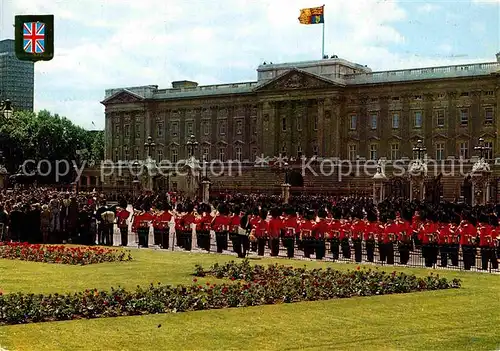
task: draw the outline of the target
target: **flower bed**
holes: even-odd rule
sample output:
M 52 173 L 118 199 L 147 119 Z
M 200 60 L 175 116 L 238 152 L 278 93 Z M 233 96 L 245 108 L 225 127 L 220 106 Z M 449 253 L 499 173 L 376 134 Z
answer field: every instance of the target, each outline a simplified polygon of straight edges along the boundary
M 152 285 L 145 289 L 138 286 L 135 291 L 127 291 L 121 288 L 109 291 L 88 290 L 79 293 L 66 295 L 40 295 L 16 293 L 0 296 L 0 325 L 63 320 L 150 314 L 251 306 L 304 301 L 323 300 L 356 296 L 366 296 L 452 288 L 460 288 L 460 281 L 455 279 L 451 281 L 432 275 L 422 278 L 402 273 L 386 273 L 382 271 L 361 269 L 343 272 L 330 269 L 322 270 L 318 269 L 310 270 L 274 265 L 267 267 L 250 265 L 247 260 L 240 263 L 232 262 L 226 265 L 215 265 L 206 271 L 199 265 L 195 270 L 195 276 L 212 276 L 220 278 L 230 278 L 232 282 L 218 284 L 206 282 L 202 286 L 195 277 L 191 286 L 178 286 Z
M 0 258 L 11 259 L 17 259 L 27 261 L 76 265 L 86 265 L 107 262 L 128 261 L 132 259 L 131 255 L 129 251 L 97 247 L 71 247 L 60 245 L 44 245 L 24 243 L 16 243 L 4 242 L 0 244 Z

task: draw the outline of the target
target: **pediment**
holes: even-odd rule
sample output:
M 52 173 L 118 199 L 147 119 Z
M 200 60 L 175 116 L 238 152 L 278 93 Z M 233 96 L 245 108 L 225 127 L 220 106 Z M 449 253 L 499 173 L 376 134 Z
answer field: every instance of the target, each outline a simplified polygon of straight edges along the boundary
M 122 89 L 124 90 L 119 91 L 112 95 L 102 101 L 101 100 L 101 104 L 106 105 L 114 104 L 129 103 L 139 102 L 145 99 L 141 96 L 126 89 Z
M 279 91 L 286 90 L 316 89 L 323 89 L 335 87 L 340 87 L 341 85 L 330 80 L 298 69 L 292 69 L 254 89 L 255 92 Z
M 485 132 L 480 135 L 480 137 L 485 138 L 487 138 L 496 139 L 496 135 L 493 133 L 489 132 Z
M 438 139 L 448 139 L 448 138 L 445 134 L 439 133 L 435 133 L 437 134 L 434 134 L 433 138 Z
M 424 137 L 422 135 L 418 134 L 413 134 L 412 136 L 411 134 L 410 140 L 416 140 L 414 141 L 420 140 L 424 140 Z

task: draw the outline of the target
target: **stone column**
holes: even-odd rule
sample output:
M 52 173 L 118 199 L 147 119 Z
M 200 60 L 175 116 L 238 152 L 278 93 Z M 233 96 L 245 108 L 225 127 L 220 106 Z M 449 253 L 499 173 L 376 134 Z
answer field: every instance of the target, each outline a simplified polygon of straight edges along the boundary
M 286 183 L 281 185 L 282 189 L 282 195 L 283 203 L 287 204 L 289 202 L 290 190 L 290 184 L 286 184 Z
M 204 180 L 202 181 L 203 197 L 202 202 L 208 204 L 209 202 L 209 198 L 210 194 L 209 190 L 210 186 L 210 181 L 206 180 Z

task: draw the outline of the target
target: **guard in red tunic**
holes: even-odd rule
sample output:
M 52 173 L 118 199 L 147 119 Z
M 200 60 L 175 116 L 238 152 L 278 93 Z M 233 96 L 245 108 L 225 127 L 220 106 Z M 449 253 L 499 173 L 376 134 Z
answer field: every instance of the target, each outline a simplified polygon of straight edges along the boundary
M 238 234 L 238 232 L 242 216 L 240 207 L 236 206 L 233 210 L 233 214 L 230 218 L 229 229 L 229 237 L 232 243 L 233 251 L 239 256 L 241 256 L 242 248 L 240 237 Z
M 470 270 L 472 266 L 475 266 L 476 254 L 476 241 L 478 235 L 476 225 L 477 221 L 475 217 L 469 216 L 466 220 L 461 222 L 460 229 L 460 242 L 462 249 L 464 269 L 466 270 Z
M 138 235 L 139 247 L 149 248 L 149 236 L 150 226 L 155 217 L 150 211 L 150 208 L 146 207 L 145 206 L 144 211 L 142 211 L 135 217 L 134 222 L 134 226 L 135 227 Z
M 348 259 L 352 258 L 351 257 L 351 249 L 349 240 L 350 240 L 352 233 L 352 222 L 349 220 L 344 220 L 341 225 L 340 240 L 340 244 L 342 252 L 343 258 Z
M 394 245 L 397 241 L 399 226 L 395 221 L 395 213 L 389 213 L 387 219 L 384 232 L 383 241 L 384 248 L 385 252 L 385 257 L 387 261 L 387 264 L 394 264 Z
M 362 260 L 362 245 L 363 235 L 366 230 L 366 226 L 363 220 L 362 221 L 363 215 L 362 213 L 358 213 L 355 215 L 355 219 L 352 225 L 352 239 L 354 248 L 355 256 L 355 261 L 359 264 Z
M 287 249 L 287 258 L 294 258 L 295 239 L 298 233 L 298 223 L 296 211 L 294 207 L 288 207 L 285 212 L 287 216 L 283 222 L 282 237 L 283 246 Z
M 451 225 L 448 218 L 445 214 L 442 214 L 440 218 L 440 227 L 438 233 L 438 241 L 440 260 L 440 267 L 447 267 L 450 250 L 450 246 L 452 243 L 452 238 Z
M 258 256 L 264 256 L 266 243 L 269 237 L 268 230 L 269 232 L 269 223 L 267 220 L 268 211 L 261 208 L 258 223 L 257 221 L 253 229 L 255 234 L 257 245 L 257 252 Z
M 199 247 L 204 250 L 209 251 L 211 250 L 210 236 L 211 224 L 213 219 L 211 215 L 211 209 L 209 205 L 205 204 L 201 204 L 200 207 L 201 217 L 199 217 L 196 223 L 196 229 L 198 244 Z
M 127 246 L 128 244 L 128 230 L 129 232 L 127 220 L 131 213 L 124 208 L 118 207 L 117 210 L 117 224 L 120 231 L 121 237 L 121 246 Z
M 334 219 L 330 223 L 330 249 L 332 253 L 333 260 L 338 260 L 340 251 L 339 247 L 340 243 L 340 238 L 342 230 L 341 213 L 338 209 L 334 209 L 333 212 Z
M 283 226 L 283 222 L 280 217 L 282 213 L 281 209 L 275 207 L 271 212 L 272 217 L 269 222 L 269 244 L 271 253 L 271 256 L 275 257 L 279 255 L 279 246 L 281 233 Z
M 254 210 L 253 210 L 249 220 L 250 224 L 250 226 L 252 229 L 256 228 L 256 227 L 260 220 L 260 212 L 259 208 L 254 208 Z M 252 252 L 257 252 L 257 242 L 256 240 L 252 240 L 250 246 Z
M 460 242 L 459 227 L 461 221 L 459 215 L 454 215 L 452 219 L 451 217 L 452 223 L 450 223 L 450 232 L 449 236 L 450 238 L 450 242 L 448 245 L 448 255 L 451 261 L 451 265 L 457 267 L 459 263 L 459 254 Z
M 175 240 L 176 238 L 175 246 L 179 247 L 180 248 L 184 247 L 182 232 L 184 228 L 183 222 L 183 218 L 185 215 L 184 209 L 181 204 L 177 204 L 175 214 Z
M 364 238 L 366 249 L 368 262 L 373 262 L 374 260 L 375 243 L 378 237 L 380 236 L 382 227 L 378 220 L 376 213 L 373 211 L 368 211 L 367 216 L 368 223 L 366 224 L 366 228 L 364 234 Z
M 186 213 L 182 219 L 182 233 L 181 231 L 182 241 L 184 244 L 183 248 L 187 251 L 192 251 L 192 244 L 193 228 L 195 221 L 195 217 L 194 206 L 191 204 L 189 204 L 186 209 Z
M 496 257 L 495 242 L 495 238 L 493 236 L 496 232 L 494 225 L 494 223 L 498 223 L 498 221 L 494 215 L 490 215 L 490 217 L 486 217 L 482 218 L 482 222 L 479 229 L 480 237 L 480 243 L 479 243 L 481 252 L 482 270 L 488 270 L 488 266 L 491 261 L 491 269 L 498 269 L 498 262 Z
M 306 258 L 310 258 L 311 254 L 314 253 L 314 248 L 312 243 L 313 241 L 313 230 L 316 224 L 314 220 L 313 221 L 314 215 L 314 211 L 307 211 L 304 215 L 304 221 L 299 225 L 300 237 L 303 245 L 304 257 Z
M 154 229 L 158 238 L 160 247 L 164 249 L 168 249 L 169 247 L 170 222 L 172 218 L 172 214 L 170 212 L 170 206 L 168 205 L 165 210 L 161 210 L 161 211 L 157 213 L 156 218 L 153 224 Z
M 398 249 L 400 256 L 400 264 L 405 265 L 408 263 L 410 256 L 410 251 L 412 248 L 412 234 L 411 221 L 412 217 L 410 212 L 406 211 L 403 213 L 403 217 L 398 219 L 397 223 L 397 233 Z
M 321 209 L 318 212 L 319 222 L 314 226 L 313 231 L 313 235 L 316 241 L 315 247 L 316 255 L 316 259 L 320 260 L 324 258 L 326 249 L 325 244 L 325 237 L 329 230 L 329 226 L 326 220 L 326 216 L 327 214 L 325 210 Z
M 215 233 L 216 238 L 216 242 L 217 252 L 221 254 L 227 246 L 228 235 L 230 222 L 229 209 L 225 206 L 221 205 L 218 210 L 218 214 L 214 218 L 212 221 L 211 226 Z

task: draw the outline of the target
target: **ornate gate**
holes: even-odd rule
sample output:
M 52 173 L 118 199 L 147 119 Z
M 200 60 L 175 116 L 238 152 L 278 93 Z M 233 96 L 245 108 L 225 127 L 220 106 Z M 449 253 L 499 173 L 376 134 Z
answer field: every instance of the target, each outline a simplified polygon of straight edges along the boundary
M 461 192 L 465 203 L 469 205 L 472 205 L 472 195 L 473 197 L 472 190 L 472 184 L 471 177 L 469 176 L 465 178 L 463 183 L 462 186 Z
M 409 198 L 410 188 L 410 184 L 409 180 L 402 177 L 396 177 L 389 179 L 385 186 L 385 198 L 402 198 L 404 199 Z
M 437 175 L 439 176 L 432 178 L 425 181 L 425 200 L 432 203 L 437 204 L 439 203 L 443 194 L 443 187 L 441 181 L 441 175 Z

